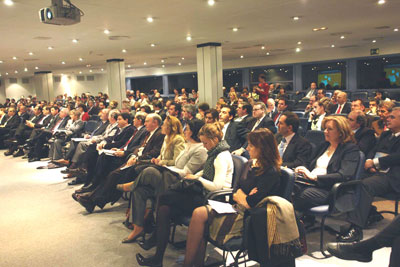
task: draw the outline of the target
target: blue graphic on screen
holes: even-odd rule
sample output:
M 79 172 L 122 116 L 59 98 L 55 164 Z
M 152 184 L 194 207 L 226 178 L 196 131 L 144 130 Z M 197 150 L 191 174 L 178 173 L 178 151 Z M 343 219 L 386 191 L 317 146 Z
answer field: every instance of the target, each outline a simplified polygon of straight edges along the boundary
M 391 85 L 395 85 L 400 86 L 400 64 L 395 64 L 393 65 L 388 65 L 384 67 L 384 71 L 386 74 L 386 78 L 390 80 Z
M 332 70 L 330 71 L 323 71 L 319 72 L 318 77 L 318 84 L 322 84 L 321 83 L 325 85 L 325 87 L 329 85 L 333 88 L 334 87 L 341 87 L 341 80 L 342 82 L 341 71 L 339 70 Z

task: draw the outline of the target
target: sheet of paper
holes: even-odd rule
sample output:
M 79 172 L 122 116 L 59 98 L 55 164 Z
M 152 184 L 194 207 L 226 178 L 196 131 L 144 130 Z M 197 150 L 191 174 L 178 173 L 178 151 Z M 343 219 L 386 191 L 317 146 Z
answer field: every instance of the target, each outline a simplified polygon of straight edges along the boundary
M 214 211 L 215 210 L 217 213 L 222 214 L 233 213 L 237 213 L 237 212 L 233 207 L 231 204 L 217 201 L 212 200 L 208 200 L 208 203 Z
M 87 141 L 90 139 L 82 138 L 72 138 L 71 140 L 76 142 L 80 142 Z
M 131 167 L 135 165 L 128 166 L 126 165 L 122 167 L 121 166 L 120 170 L 123 170 Z
M 114 156 L 114 153 L 117 151 L 113 150 L 104 149 L 102 150 L 103 152 L 104 153 L 109 156 Z

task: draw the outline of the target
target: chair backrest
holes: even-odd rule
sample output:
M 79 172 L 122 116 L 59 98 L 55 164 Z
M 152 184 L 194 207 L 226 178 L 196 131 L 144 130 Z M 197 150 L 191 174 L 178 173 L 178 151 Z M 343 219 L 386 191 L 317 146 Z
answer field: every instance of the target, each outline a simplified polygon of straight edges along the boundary
M 291 202 L 291 198 L 293 189 L 294 183 L 295 178 L 294 171 L 288 168 L 281 167 L 281 171 L 280 190 L 280 196 Z
M 91 120 L 87 121 L 85 125 L 84 132 L 88 133 L 92 133 L 98 126 L 99 125 L 99 121 L 96 121 Z
M 307 139 L 310 143 L 314 143 L 318 148 L 319 146 L 319 145 L 325 142 L 325 136 L 323 131 L 313 130 L 308 130 L 305 135 L 305 139 Z
M 232 188 L 236 188 L 237 184 L 239 180 L 240 179 L 245 167 L 248 160 L 244 157 L 235 155 L 232 155 L 233 164 L 234 166 L 234 170 L 232 180 Z
M 96 121 L 100 121 L 101 119 L 99 115 L 91 115 L 90 118 L 90 120 Z
M 364 170 L 365 170 L 364 167 L 366 159 L 364 154 L 361 150 L 360 153 L 360 159 L 357 168 L 356 173 L 354 179 L 355 180 L 361 180 L 362 176 L 363 178 Z

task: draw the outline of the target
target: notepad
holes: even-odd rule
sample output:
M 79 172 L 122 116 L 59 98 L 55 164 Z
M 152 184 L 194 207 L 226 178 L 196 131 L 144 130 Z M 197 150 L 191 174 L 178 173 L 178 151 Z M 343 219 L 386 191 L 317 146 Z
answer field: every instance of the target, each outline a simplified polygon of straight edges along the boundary
M 208 200 L 208 204 L 210 205 L 212 209 L 216 211 L 217 213 L 222 214 L 237 213 L 237 212 L 233 207 L 231 204 L 218 201 L 210 200 Z

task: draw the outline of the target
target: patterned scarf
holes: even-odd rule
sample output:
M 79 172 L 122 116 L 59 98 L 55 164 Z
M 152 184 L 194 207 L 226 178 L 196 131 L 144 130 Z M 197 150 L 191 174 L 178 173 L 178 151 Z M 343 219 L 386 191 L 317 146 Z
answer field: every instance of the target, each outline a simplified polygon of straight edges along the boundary
M 208 153 L 208 157 L 205 163 L 203 173 L 203 177 L 209 181 L 213 181 L 215 173 L 214 165 L 214 161 L 218 155 L 220 153 L 229 149 L 230 148 L 228 144 L 225 140 L 223 140 L 218 143 L 218 145 L 211 150 L 206 153 Z

